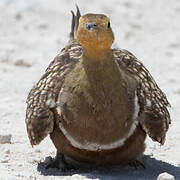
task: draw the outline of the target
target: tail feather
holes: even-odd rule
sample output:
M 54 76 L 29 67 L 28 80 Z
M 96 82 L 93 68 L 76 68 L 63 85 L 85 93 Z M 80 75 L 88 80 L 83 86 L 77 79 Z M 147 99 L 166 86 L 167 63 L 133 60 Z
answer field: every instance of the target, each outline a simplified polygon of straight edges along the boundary
M 81 16 L 81 14 L 78 6 L 76 4 L 76 10 L 77 8 L 76 16 L 75 13 L 72 11 L 71 10 L 72 16 L 71 30 L 70 35 L 70 41 L 77 39 L 76 38 L 76 34 L 78 27 L 79 23 L 79 19 Z

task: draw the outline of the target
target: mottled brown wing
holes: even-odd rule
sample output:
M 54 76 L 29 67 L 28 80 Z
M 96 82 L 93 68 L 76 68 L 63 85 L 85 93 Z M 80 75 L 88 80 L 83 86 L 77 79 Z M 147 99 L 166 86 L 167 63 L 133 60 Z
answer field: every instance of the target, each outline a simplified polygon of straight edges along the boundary
M 60 90 L 64 80 L 66 76 L 73 68 L 75 64 L 79 62 L 82 52 L 82 47 L 75 42 L 69 45 L 62 50 L 50 64 L 48 68 L 46 69 L 45 73 L 38 82 L 32 89 L 29 94 L 27 99 L 26 122 L 27 130 L 30 141 L 32 146 L 40 143 L 47 135 L 53 131 L 54 123 L 54 115 L 51 109 L 57 106 L 56 101 Z
M 169 113 L 167 107 L 171 107 L 165 95 L 162 91 L 158 86 L 153 78 L 149 72 L 139 60 L 131 53 L 126 50 L 117 49 L 113 49 L 115 58 L 120 66 L 122 68 L 133 77 L 136 79 L 139 85 L 137 91 L 138 98 L 140 106 L 139 118 L 141 123 L 142 127 L 149 136 L 154 140 L 159 142 L 163 144 L 165 140 L 165 136 L 167 131 L 169 127 L 170 122 L 171 122 Z

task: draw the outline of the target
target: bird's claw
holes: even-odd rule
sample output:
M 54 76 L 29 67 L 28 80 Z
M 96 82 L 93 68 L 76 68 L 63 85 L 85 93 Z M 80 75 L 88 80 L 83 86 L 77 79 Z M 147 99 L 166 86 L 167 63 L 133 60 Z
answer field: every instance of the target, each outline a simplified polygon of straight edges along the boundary
M 63 172 L 66 172 L 72 170 L 76 170 L 76 168 L 70 165 L 65 161 L 64 156 L 65 155 L 57 154 L 55 158 L 53 159 L 54 158 L 50 158 L 49 162 L 46 163 L 45 169 L 54 168 L 58 169 Z
M 141 166 L 144 170 L 146 168 L 144 164 L 140 161 L 139 160 L 135 160 L 135 161 L 129 163 L 129 166 L 134 167 L 136 169 L 140 168 Z

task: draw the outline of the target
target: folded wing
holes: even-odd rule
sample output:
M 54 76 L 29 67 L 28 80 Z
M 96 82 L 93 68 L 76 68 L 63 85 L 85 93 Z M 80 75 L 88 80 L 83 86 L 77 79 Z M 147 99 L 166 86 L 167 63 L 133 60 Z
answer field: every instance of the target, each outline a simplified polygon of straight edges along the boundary
M 169 113 L 167 108 L 171 106 L 170 105 L 165 95 L 162 91 L 158 86 L 153 78 L 149 72 L 139 60 L 131 53 L 126 50 L 116 49 L 114 49 L 114 55 L 120 67 L 122 68 L 133 77 L 137 80 L 138 84 L 138 87 L 137 92 L 139 104 L 140 104 L 139 121 L 143 129 L 153 140 L 157 141 L 162 144 L 164 144 L 165 138 L 165 136 L 171 122 Z
M 27 132 L 32 146 L 40 143 L 47 135 L 53 131 L 55 120 L 54 114 L 52 109 L 57 106 L 56 102 L 63 83 L 66 76 L 73 68 L 75 64 L 79 61 L 82 54 L 82 48 L 76 41 L 76 33 L 78 26 L 79 19 L 81 15 L 78 7 L 76 5 L 77 11 L 76 16 L 72 10 L 72 23 L 71 28 L 69 45 L 66 46 L 56 57 L 50 64 L 45 73 L 38 82 L 32 89 L 29 94 L 27 99 L 26 120 Z

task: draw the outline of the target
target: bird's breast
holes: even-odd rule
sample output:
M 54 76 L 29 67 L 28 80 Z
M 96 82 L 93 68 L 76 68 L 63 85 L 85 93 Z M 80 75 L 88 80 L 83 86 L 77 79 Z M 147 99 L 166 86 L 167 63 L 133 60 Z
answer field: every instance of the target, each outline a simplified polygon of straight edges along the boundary
M 118 79 L 118 75 L 108 72 L 109 76 L 104 75 L 97 77 L 97 75 L 94 79 L 88 76 L 87 72 L 82 68 L 75 67 L 77 68 L 69 74 L 64 83 L 64 85 L 59 94 L 58 100 L 60 105 L 61 113 L 61 121 L 59 125 L 61 130 L 65 136 L 73 146 L 81 149 L 85 149 L 95 151 L 106 149 L 111 149 L 116 148 L 122 146 L 126 139 L 132 135 L 135 130 L 137 122 L 137 106 L 138 108 L 137 98 L 134 90 L 131 84 L 124 79 Z

